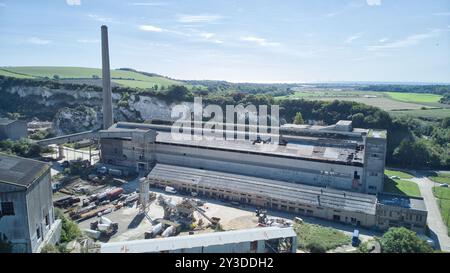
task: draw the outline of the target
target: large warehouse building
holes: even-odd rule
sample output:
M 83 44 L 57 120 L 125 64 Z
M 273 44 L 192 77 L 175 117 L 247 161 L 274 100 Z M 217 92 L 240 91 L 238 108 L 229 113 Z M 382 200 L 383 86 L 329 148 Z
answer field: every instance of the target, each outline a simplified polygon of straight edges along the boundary
M 100 132 L 101 154 L 103 162 L 114 165 L 124 166 L 143 171 L 150 171 L 156 163 L 160 163 L 212 170 L 254 176 L 294 183 L 365 193 L 377 193 L 383 191 L 384 168 L 386 149 L 386 131 L 358 129 L 351 128 L 351 122 L 342 121 L 332 126 L 309 126 L 287 125 L 280 127 L 280 143 L 266 143 L 262 141 L 257 142 L 249 140 L 224 140 L 220 139 L 206 140 L 183 139 L 170 131 L 172 126 L 120 122 Z M 272 134 L 257 134 L 260 139 L 273 138 Z M 247 137 L 253 133 L 243 132 Z
M 210 197 L 250 204 L 349 224 L 386 229 L 392 226 L 406 226 L 417 231 L 425 231 L 427 212 L 422 199 L 384 195 L 376 196 L 383 191 L 386 144 L 386 132 L 377 130 L 355 129 L 349 121 L 341 121 L 332 126 L 284 125 L 280 127 L 279 143 L 267 143 L 261 140 L 272 138 L 272 134 L 258 134 L 259 141 L 248 140 L 250 133 L 246 131 L 237 132 L 245 135 L 247 139 L 230 141 L 221 139 L 205 140 L 184 139 L 171 132 L 171 126 L 162 125 L 119 122 L 107 129 L 99 132 L 101 148 L 101 158 L 104 163 L 130 168 L 147 173 L 151 170 L 147 180 L 154 186 L 172 186 L 181 191 L 192 192 Z

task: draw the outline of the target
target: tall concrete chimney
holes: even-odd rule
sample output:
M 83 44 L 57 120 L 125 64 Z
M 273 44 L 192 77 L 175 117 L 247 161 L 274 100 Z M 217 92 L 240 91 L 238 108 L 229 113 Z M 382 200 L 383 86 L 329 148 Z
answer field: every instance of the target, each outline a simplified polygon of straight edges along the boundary
M 102 55 L 102 71 L 103 93 L 103 129 L 108 129 L 113 123 L 112 98 L 110 70 L 109 54 L 108 37 L 107 26 L 103 25 L 101 27 Z

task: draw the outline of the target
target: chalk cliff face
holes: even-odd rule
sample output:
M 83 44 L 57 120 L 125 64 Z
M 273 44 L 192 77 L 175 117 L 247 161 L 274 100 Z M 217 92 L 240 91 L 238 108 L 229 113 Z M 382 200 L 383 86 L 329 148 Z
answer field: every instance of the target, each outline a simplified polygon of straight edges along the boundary
M 22 109 L 20 113 L 24 115 L 31 120 L 34 116 L 42 120 L 53 121 L 54 130 L 57 135 L 100 129 L 102 122 L 102 93 L 94 91 L 73 90 L 59 89 L 51 89 L 44 87 L 36 87 L 14 86 L 12 87 L 0 89 L 0 95 L 5 99 L 9 99 L 17 105 L 12 109 Z M 172 109 L 177 103 L 170 103 L 155 97 L 137 95 L 131 94 L 128 98 L 124 99 L 122 95 L 118 93 L 113 93 L 113 101 L 114 117 L 115 121 L 141 122 L 151 119 L 171 119 L 171 113 Z M 184 104 L 192 109 L 192 103 L 185 102 Z M 9 110 L 0 109 L 7 112 Z

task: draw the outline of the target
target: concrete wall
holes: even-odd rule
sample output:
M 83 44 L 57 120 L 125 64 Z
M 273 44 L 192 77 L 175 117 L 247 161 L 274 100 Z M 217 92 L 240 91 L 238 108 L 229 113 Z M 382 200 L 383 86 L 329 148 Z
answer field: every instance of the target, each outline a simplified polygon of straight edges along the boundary
M 417 232 L 425 233 L 426 227 L 427 215 L 427 211 L 415 210 L 413 209 L 387 205 L 381 204 L 377 204 L 377 227 L 383 230 L 386 230 L 391 227 L 398 227 L 402 226 Z
M 191 248 L 183 249 L 179 249 L 167 252 L 174 253 L 266 253 L 271 251 L 266 248 L 266 244 L 264 240 L 259 240 L 261 241 L 257 241 L 256 240 L 252 248 L 252 242 L 242 242 L 229 244 L 217 245 L 212 245 L 208 246 Z M 296 242 L 296 238 L 292 238 L 293 242 L 292 249 L 291 247 L 290 252 L 295 253 L 297 246 Z
M 31 252 L 31 242 L 29 236 L 29 227 L 27 217 L 27 213 L 26 192 L 25 188 L 3 183 L 0 183 L 0 202 L 13 202 L 15 215 L 4 216 L 0 218 L 0 233 L 2 233 L 2 237 L 6 237 L 7 240 L 11 242 L 13 248 L 12 252 Z
M 4 234 L 13 245 L 13 252 L 35 252 L 40 248 L 42 243 L 47 235 L 54 226 L 54 214 L 52 202 L 52 195 L 50 175 L 50 168 L 29 188 L 20 187 L 9 185 L 4 183 L 0 183 L 0 202 L 13 202 L 14 206 L 15 215 L 11 216 L 3 216 L 0 220 L 0 232 Z M 37 228 L 41 229 L 41 238 L 37 239 Z M 48 225 L 46 225 L 45 215 L 48 215 Z
M 52 196 L 51 181 L 50 170 L 48 170 L 42 177 L 29 188 L 27 193 L 28 221 L 28 225 L 30 233 L 31 244 L 33 252 L 36 252 L 40 245 L 44 240 L 51 228 L 54 222 L 54 210 L 52 202 Z M 37 233 L 38 228 L 40 231 L 40 238 L 38 238 Z M 48 218 L 48 224 L 46 224 L 46 215 Z
M 17 120 L 7 125 L 0 125 L 0 139 L 7 139 L 16 140 L 27 137 L 27 123 L 24 121 L 19 121 Z
M 364 166 L 364 172 L 363 185 L 365 193 L 370 193 L 375 194 L 383 191 L 384 179 L 384 173 L 386 153 L 386 138 L 375 138 L 366 136 L 365 141 Z

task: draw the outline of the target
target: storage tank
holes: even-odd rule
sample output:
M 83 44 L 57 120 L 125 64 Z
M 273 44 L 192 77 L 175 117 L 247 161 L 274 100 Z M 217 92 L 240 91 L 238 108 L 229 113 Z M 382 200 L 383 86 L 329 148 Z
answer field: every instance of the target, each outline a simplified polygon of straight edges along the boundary
M 173 226 L 171 226 L 164 230 L 163 234 L 162 232 L 162 237 L 167 237 L 171 236 L 175 234 L 176 228 Z
M 116 188 L 112 190 L 107 193 L 108 196 L 110 200 L 113 200 L 117 198 L 124 192 L 123 188 Z
M 153 238 L 160 234 L 163 230 L 163 223 L 158 223 L 160 224 L 155 225 L 152 229 L 148 234 L 146 234 L 145 238 Z

